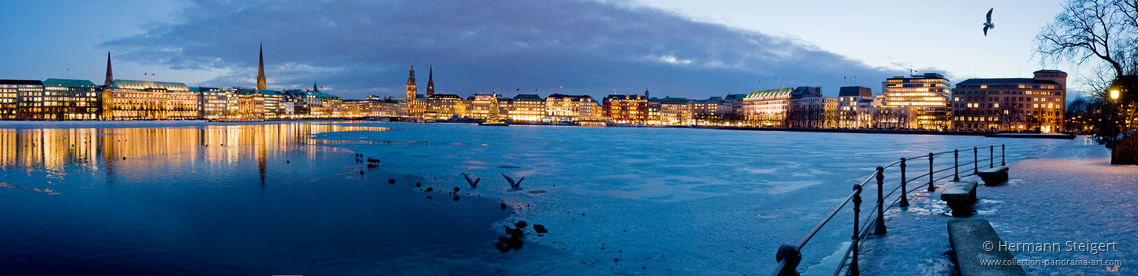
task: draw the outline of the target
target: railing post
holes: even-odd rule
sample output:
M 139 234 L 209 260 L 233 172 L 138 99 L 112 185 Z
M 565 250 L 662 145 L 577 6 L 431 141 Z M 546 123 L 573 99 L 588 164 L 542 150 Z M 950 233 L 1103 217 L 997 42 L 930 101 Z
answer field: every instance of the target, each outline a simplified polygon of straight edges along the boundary
M 801 259 L 801 254 L 796 246 L 783 244 L 776 253 L 776 261 L 781 263 L 785 260 L 781 270 L 776 274 L 779 276 L 797 276 L 798 274 L 796 268 Z
M 934 157 L 933 153 L 929 153 L 929 177 L 928 192 L 934 192 L 935 190 L 934 179 L 933 174 L 934 168 L 933 170 L 934 164 Z
M 994 145 L 990 145 L 990 168 L 993 168 L 994 166 Z
M 960 181 L 959 178 L 959 163 L 958 159 L 959 155 L 959 151 L 958 149 L 954 149 L 954 180 L 952 181 L 956 182 Z
M 877 188 L 878 196 L 877 205 L 878 215 L 876 219 L 875 234 L 879 234 L 877 235 L 888 233 L 884 224 L 883 213 L 883 205 L 884 201 L 883 196 L 883 182 L 884 178 L 883 175 L 884 167 L 877 167 Z
M 901 190 L 902 188 L 901 200 L 899 204 L 900 207 L 908 207 L 909 203 L 907 199 L 906 172 L 906 158 L 901 158 L 900 168 L 901 170 Z
M 858 262 L 860 229 L 859 224 L 860 218 L 859 214 L 862 201 L 861 197 L 862 187 L 861 185 L 854 185 L 853 189 L 856 191 L 853 198 L 855 219 L 854 220 L 854 232 L 852 238 L 852 255 L 853 255 L 851 263 L 849 267 L 849 275 L 859 275 Z
M 1005 149 L 1005 145 L 1003 144 L 1001 144 L 1001 166 L 1006 166 L 1005 161 L 1006 154 Z
M 974 147 L 974 174 L 978 174 L 978 148 L 976 147 Z

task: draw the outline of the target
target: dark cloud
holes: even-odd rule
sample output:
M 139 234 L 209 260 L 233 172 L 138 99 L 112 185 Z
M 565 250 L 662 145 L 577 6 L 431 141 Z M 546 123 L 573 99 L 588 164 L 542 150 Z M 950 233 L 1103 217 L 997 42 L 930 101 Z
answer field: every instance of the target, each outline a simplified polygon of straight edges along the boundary
M 804 42 L 711 23 L 698 22 L 672 12 L 626 4 L 563 0 L 541 1 L 334 1 L 309 1 L 291 0 L 258 2 L 197 0 L 171 24 L 156 26 L 141 35 L 109 41 L 103 44 L 123 52 L 117 55 L 128 61 L 163 64 L 173 69 L 219 70 L 229 73 L 203 84 L 215 86 L 252 86 L 255 80 L 258 42 L 263 41 L 270 88 L 309 87 L 316 81 L 344 98 L 361 98 L 369 94 L 402 96 L 413 54 L 420 86 L 425 86 L 428 64 L 434 64 L 436 86 L 440 92 L 464 95 L 495 90 L 512 96 L 516 89 L 547 95 L 553 86 L 566 86 L 563 92 L 599 96 L 611 93 L 615 87 L 618 93 L 640 93 L 648 86 L 653 94 L 697 98 L 785 86 L 822 85 L 826 95 L 836 96 L 837 87 L 848 84 L 842 77 L 858 75 L 858 84 L 880 90 L 880 82 L 892 73 L 816 48 Z

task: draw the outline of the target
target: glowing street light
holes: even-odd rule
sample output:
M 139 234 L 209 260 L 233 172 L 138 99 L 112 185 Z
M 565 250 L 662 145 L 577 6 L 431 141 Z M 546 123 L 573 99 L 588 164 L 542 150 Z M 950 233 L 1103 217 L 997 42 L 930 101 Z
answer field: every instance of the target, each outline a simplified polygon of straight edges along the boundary
M 1110 91 L 1110 98 L 1116 100 L 1118 99 L 1120 93 L 1119 90 L 1115 89 L 1114 89 Z

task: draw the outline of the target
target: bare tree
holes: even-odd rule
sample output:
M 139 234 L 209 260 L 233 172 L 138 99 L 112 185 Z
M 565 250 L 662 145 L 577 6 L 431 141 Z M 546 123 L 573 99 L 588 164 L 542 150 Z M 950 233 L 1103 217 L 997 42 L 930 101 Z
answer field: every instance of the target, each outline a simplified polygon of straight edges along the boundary
M 1133 59 L 1138 52 L 1133 46 L 1138 38 L 1135 33 L 1138 29 L 1138 23 L 1135 19 L 1138 14 L 1138 0 L 1073 0 L 1064 6 L 1063 12 L 1056 16 L 1055 21 L 1047 25 L 1036 38 L 1036 52 L 1042 55 L 1044 59 L 1056 62 L 1063 61 L 1073 61 L 1079 66 L 1094 57 L 1108 64 L 1117 76 L 1123 76 L 1134 69 Z

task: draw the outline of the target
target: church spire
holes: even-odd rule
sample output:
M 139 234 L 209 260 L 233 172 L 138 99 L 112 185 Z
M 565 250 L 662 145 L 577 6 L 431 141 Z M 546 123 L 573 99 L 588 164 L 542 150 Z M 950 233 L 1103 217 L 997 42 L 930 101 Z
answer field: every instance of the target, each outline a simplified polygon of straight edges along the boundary
M 434 95 L 435 91 L 433 83 L 433 64 L 429 69 L 429 79 L 428 81 L 426 93 L 427 97 L 429 97 L 432 95 Z
M 257 89 L 262 90 L 266 89 L 266 80 L 264 67 L 263 60 L 263 45 L 261 45 L 259 51 L 259 67 L 257 79 Z
M 112 72 L 111 59 L 110 53 L 108 50 L 107 68 L 106 73 L 105 86 L 110 86 L 114 80 Z

